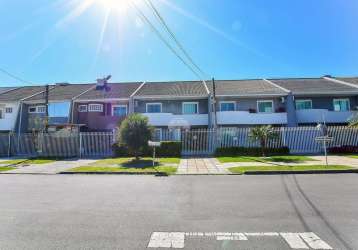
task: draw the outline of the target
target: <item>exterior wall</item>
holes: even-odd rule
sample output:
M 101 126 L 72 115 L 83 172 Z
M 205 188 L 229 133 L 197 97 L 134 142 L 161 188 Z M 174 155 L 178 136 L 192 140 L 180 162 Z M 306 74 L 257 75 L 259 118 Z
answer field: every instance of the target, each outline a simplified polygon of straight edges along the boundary
M 73 123 L 78 124 L 83 124 L 82 130 L 87 131 L 110 131 L 116 128 L 120 122 L 125 117 L 118 117 L 112 116 L 112 105 L 127 105 L 127 113 L 129 112 L 128 101 L 126 102 L 120 101 L 122 102 L 114 102 L 110 103 L 102 102 L 98 102 L 92 101 L 94 102 L 75 102 L 73 106 Z M 78 112 L 79 105 L 88 105 L 90 104 L 103 104 L 103 112 L 87 112 Z
M 272 100 L 274 104 L 274 109 L 275 111 L 281 108 L 285 108 L 285 103 L 281 103 L 281 98 L 275 97 L 255 98 L 234 97 L 217 97 L 216 110 L 220 112 L 220 102 L 225 101 L 235 101 L 236 105 L 235 106 L 235 111 L 243 111 L 256 110 L 256 112 L 258 112 L 257 107 L 257 101 L 264 100 Z
M 5 104 L 0 104 L 0 109 L 3 109 L 4 119 L 0 119 L 0 131 L 10 131 L 15 130 L 16 126 L 16 123 L 20 105 L 17 103 L 3 103 Z M 5 113 L 5 108 L 12 108 L 12 113 Z
M 182 114 L 182 103 L 187 102 L 198 102 L 199 104 L 199 114 L 208 114 L 208 100 L 206 99 L 200 99 L 198 100 L 149 100 L 137 100 L 133 101 L 138 104 L 136 105 L 135 106 L 134 111 L 138 113 L 146 113 L 146 104 L 149 103 L 162 103 L 162 113 L 169 113 L 177 115 Z

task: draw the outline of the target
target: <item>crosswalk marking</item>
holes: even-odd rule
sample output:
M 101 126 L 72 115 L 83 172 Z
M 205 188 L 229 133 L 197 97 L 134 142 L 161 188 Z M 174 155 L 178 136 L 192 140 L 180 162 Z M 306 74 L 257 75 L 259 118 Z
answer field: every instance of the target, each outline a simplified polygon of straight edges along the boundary
M 242 233 L 238 232 L 153 232 L 151 236 L 150 240 L 148 244 L 148 248 L 166 248 L 181 249 L 185 247 L 185 238 L 191 238 L 203 237 L 216 239 L 218 241 L 248 241 L 252 237 L 282 237 L 291 249 L 320 249 L 324 250 L 333 248 L 327 244 L 327 243 L 318 237 L 315 233 L 311 232 L 303 232 L 299 233 L 285 232 L 277 233 L 279 232 L 246 232 Z
M 309 248 L 300 237 L 298 233 L 280 233 L 280 234 L 289 245 L 292 249 L 309 249 Z
M 325 242 L 318 237 L 315 233 L 311 232 L 306 232 L 304 233 L 300 233 L 300 235 L 302 238 L 311 248 L 316 249 L 332 249 L 332 247 L 330 246 Z

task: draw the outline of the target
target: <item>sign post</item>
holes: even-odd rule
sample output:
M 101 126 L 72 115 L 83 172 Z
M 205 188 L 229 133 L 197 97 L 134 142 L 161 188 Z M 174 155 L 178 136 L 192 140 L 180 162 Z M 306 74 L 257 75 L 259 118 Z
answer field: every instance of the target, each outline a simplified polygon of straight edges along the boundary
M 325 136 L 319 136 L 321 137 L 317 137 L 316 136 L 315 141 L 323 143 L 324 150 L 325 156 L 326 167 L 328 167 L 328 163 L 327 150 L 327 142 L 331 142 L 333 139 L 333 137 Z
M 153 149 L 153 154 L 152 163 L 154 168 L 155 164 L 155 159 L 156 153 L 155 155 L 156 151 L 155 152 L 156 148 L 156 147 L 160 147 L 161 146 L 161 142 L 158 142 L 148 141 L 148 146 L 152 147 Z

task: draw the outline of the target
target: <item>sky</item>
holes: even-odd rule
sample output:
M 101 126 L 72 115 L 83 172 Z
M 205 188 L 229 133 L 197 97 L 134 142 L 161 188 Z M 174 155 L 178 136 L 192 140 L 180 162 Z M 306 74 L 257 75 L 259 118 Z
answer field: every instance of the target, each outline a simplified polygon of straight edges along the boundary
M 358 76 L 358 70 L 358 0 L 352 0 L 208 0 L 151 0 L 187 52 L 204 73 L 199 77 L 189 70 L 165 45 L 151 29 L 149 25 L 140 18 L 138 12 L 128 0 L 0 0 L 0 67 L 27 82 L 25 83 L 0 72 L 0 86 L 13 86 L 62 82 L 78 83 L 93 82 L 100 77 L 112 75 L 111 82 L 147 81 L 195 80 L 204 78 L 231 79 L 301 77 L 318 77 L 329 74 L 335 76 Z M 166 33 L 144 0 L 132 0 L 176 50 L 175 44 Z

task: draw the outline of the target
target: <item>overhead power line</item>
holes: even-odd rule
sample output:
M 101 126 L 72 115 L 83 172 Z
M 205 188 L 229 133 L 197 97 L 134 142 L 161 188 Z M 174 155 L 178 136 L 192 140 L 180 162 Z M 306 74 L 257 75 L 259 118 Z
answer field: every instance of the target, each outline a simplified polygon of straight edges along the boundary
M 33 85 L 33 83 L 29 81 L 22 79 L 22 78 L 15 75 L 2 68 L 0 68 L 0 72 L 1 72 L 12 78 L 16 80 L 24 83 Z
M 132 0 L 131 2 L 133 6 L 139 14 L 139 16 L 142 20 L 144 22 L 148 24 L 152 30 L 166 46 L 170 49 L 173 54 L 175 54 L 184 65 L 188 67 L 189 70 L 193 73 L 201 80 L 203 80 L 202 76 L 190 65 L 185 61 L 171 45 L 162 35 L 160 32 L 151 22 L 135 3 Z
M 169 27 L 168 25 L 161 14 L 159 12 L 157 8 L 156 8 L 151 0 L 144 0 L 149 7 L 150 8 L 151 8 L 154 14 L 157 18 L 159 21 L 164 27 L 176 44 L 181 51 L 185 56 L 190 63 L 204 76 L 208 77 L 208 74 L 204 73 L 204 71 L 197 65 L 189 54 L 185 49 L 183 45 L 180 43 L 175 34 Z

